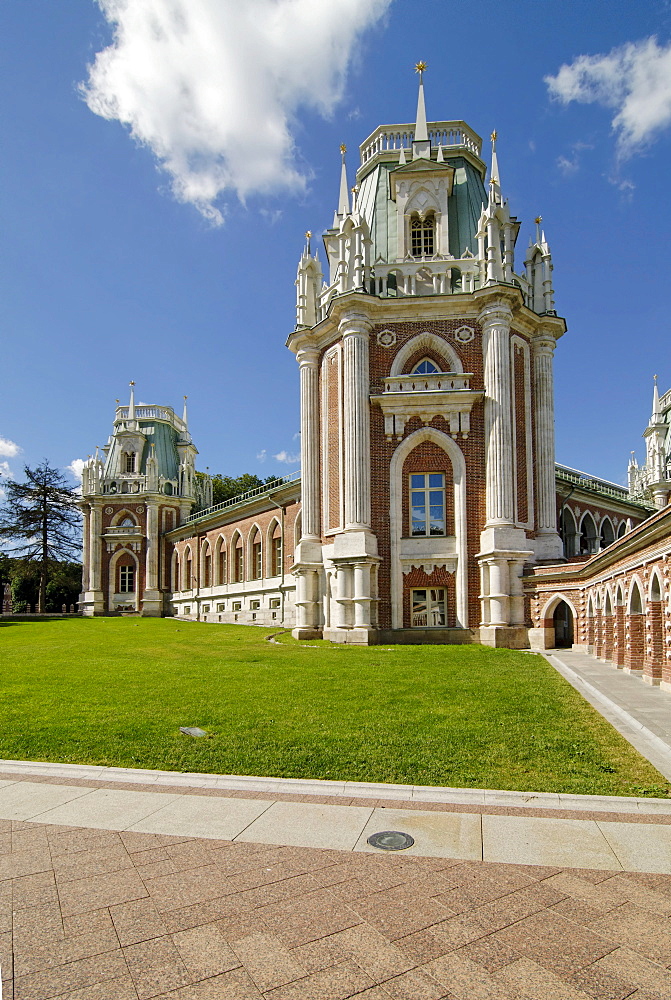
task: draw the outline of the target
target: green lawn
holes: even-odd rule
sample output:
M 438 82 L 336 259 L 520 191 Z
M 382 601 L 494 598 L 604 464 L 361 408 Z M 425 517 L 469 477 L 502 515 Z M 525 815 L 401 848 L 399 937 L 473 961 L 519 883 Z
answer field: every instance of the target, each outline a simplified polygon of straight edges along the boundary
M 207 772 L 377 781 L 451 786 L 626 795 L 670 795 L 669 783 L 625 741 L 539 656 L 476 646 L 409 646 L 358 648 L 295 642 L 285 634 L 278 645 L 267 642 L 270 629 L 188 623 L 167 619 L 101 618 L 0 623 L 0 757 Z M 208 731 L 208 739 L 182 736 L 179 726 L 198 726 Z

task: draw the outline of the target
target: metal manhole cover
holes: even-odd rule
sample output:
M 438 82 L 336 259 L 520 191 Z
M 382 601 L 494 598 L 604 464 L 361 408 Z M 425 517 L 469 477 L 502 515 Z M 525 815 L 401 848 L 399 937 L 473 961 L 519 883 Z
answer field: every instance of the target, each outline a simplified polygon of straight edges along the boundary
M 411 847 L 414 843 L 414 838 L 406 833 L 395 831 L 385 831 L 368 836 L 367 843 L 372 846 L 379 849 L 392 851 L 401 850 Z

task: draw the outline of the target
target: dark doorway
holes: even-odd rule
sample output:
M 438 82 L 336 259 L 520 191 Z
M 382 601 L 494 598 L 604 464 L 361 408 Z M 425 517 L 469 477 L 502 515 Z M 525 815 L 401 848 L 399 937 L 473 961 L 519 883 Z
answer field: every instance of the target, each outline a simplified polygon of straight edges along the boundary
M 555 647 L 560 648 L 570 648 L 573 643 L 573 615 L 571 610 L 565 601 L 560 601 L 555 610 L 553 616 L 555 635 Z

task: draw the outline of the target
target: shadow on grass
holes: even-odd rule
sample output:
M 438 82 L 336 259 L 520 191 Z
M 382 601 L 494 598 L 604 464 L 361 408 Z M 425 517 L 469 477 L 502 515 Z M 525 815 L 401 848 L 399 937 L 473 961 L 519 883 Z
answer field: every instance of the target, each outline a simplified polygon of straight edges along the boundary
M 83 617 L 76 613 L 68 613 L 64 614 L 60 613 L 47 613 L 43 615 L 36 614 L 24 615 L 19 614 L 0 617 L 0 627 L 12 626 L 12 625 L 32 623 L 56 622 Z

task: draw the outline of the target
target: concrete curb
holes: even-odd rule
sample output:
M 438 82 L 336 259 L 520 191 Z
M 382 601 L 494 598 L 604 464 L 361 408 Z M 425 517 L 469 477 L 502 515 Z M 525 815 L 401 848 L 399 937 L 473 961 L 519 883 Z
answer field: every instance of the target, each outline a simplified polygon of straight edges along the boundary
M 236 791 L 245 793 L 294 794 L 347 798 L 384 799 L 417 803 L 430 802 L 476 806 L 502 806 L 506 807 L 600 812 L 655 813 L 671 814 L 671 799 L 642 798 L 480 789 L 464 789 L 394 784 L 208 774 L 70 764 L 7 760 L 0 760 L 0 774 L 115 782 Z

